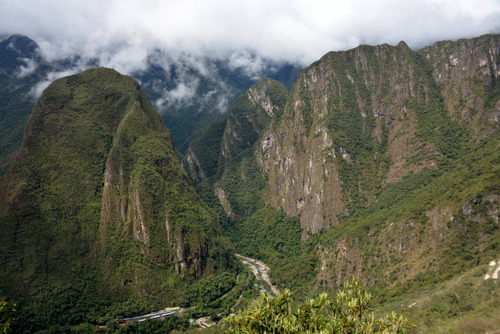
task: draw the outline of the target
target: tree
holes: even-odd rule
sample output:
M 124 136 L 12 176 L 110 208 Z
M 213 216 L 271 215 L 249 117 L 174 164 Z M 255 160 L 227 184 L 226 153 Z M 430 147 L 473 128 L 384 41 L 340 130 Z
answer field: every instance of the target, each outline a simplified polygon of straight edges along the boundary
M 13 320 L 12 316 L 15 310 L 15 304 L 10 303 L 5 301 L 0 301 L 0 334 L 5 334 L 9 332 L 10 330 L 10 326 Z
M 287 289 L 275 297 L 265 294 L 261 295 L 253 304 L 240 314 L 226 318 L 226 322 L 229 327 L 227 333 L 232 334 L 250 334 L 254 333 L 265 334 L 313 334 L 339 333 L 346 334 L 351 333 L 362 334 L 381 333 L 386 334 L 407 333 L 412 327 L 404 317 L 392 313 L 382 318 L 376 319 L 372 313 L 369 304 L 371 297 L 369 293 L 362 291 L 360 282 L 356 280 L 350 280 L 336 294 L 335 299 L 329 299 L 327 293 L 322 293 L 317 297 L 295 306 L 291 292 Z

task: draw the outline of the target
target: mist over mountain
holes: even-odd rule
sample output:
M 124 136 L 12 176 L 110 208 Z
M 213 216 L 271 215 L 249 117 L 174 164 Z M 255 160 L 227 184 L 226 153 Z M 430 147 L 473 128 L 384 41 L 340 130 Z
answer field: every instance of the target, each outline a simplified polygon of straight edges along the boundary
M 201 135 L 208 125 L 213 121 L 225 118 L 230 103 L 240 94 L 261 78 L 266 77 L 282 80 L 290 89 L 303 66 L 285 62 L 277 62 L 270 59 L 264 59 L 255 54 L 247 53 L 236 53 L 225 59 L 202 57 L 186 54 L 174 56 L 157 51 L 148 58 L 148 68 L 131 74 L 138 79 L 151 97 L 155 106 L 163 116 L 166 124 L 171 129 L 176 147 L 181 153 L 185 153 L 190 141 Z
M 19 332 L 94 332 L 105 323 L 109 332 L 166 332 L 192 329 L 194 323 L 216 325 L 206 333 L 225 331 L 214 323 L 249 306 L 262 290 L 289 289 L 302 301 L 326 292 L 332 294 L 354 277 L 373 295 L 375 313 L 398 312 L 417 324 L 416 333 L 488 333 L 500 328 L 499 312 L 500 186 L 499 128 L 500 112 L 500 4 L 496 0 L 462 1 L 308 1 L 147 1 L 70 2 L 21 0 L 0 2 L 0 253 L 0 300 L 18 304 L 12 329 Z M 130 327 L 118 327 L 117 322 L 168 306 L 183 310 L 161 321 L 129 322 Z M 270 267 L 270 280 L 263 280 L 266 265 Z M 240 264 L 239 255 L 252 258 Z
M 0 23 L 0 34 L 23 34 L 31 37 L 40 45 L 46 57 L 51 60 L 68 58 L 77 55 L 85 59 L 98 58 L 100 64 L 128 74 L 145 66 L 148 55 L 157 48 L 165 52 L 182 52 L 195 55 L 207 55 L 213 58 L 224 58 L 233 53 L 248 49 L 264 58 L 308 65 L 330 50 L 346 50 L 362 44 L 396 44 L 403 39 L 414 50 L 441 40 L 472 37 L 487 33 L 498 32 L 499 26 L 500 5 L 495 0 L 461 1 L 434 0 L 422 1 L 412 0 L 401 3 L 388 0 L 374 2 L 365 0 L 345 1 L 319 1 L 313 2 L 301 0 L 285 1 L 244 0 L 236 3 L 214 0 L 201 3 L 195 0 L 169 1 L 151 0 L 146 3 L 129 0 L 100 2 L 96 0 L 75 1 L 70 4 L 54 0 L 42 1 L 19 0 L 0 3 L 3 19 Z
M 290 63 L 273 61 L 248 52 L 231 54 L 228 59 L 208 57 L 176 52 L 166 54 L 157 49 L 148 55 L 144 68 L 129 73 L 139 81 L 152 100 L 155 107 L 162 115 L 172 134 L 177 150 L 182 154 L 186 151 L 190 141 L 200 135 L 211 122 L 225 117 L 229 103 L 261 77 L 269 77 L 279 79 L 291 87 L 302 66 Z M 1 129 L 0 142 L 0 172 L 5 172 L 21 140 L 23 127 L 36 100 L 50 83 L 57 78 L 76 73 L 88 68 L 102 65 L 99 58 L 87 59 L 75 57 L 50 61 L 44 57 L 39 45 L 27 36 L 13 35 L 0 42 L 0 94 L 4 102 L 0 104 Z
M 25 130 L 23 143 L 9 172 L 2 179 L 0 201 L 1 223 L 0 245 L 1 262 L 0 289 L 2 296 L 8 296 L 25 305 L 21 313 L 24 320 L 18 323 L 21 329 L 32 331 L 49 327 L 53 322 L 66 323 L 68 318 L 78 317 L 82 321 L 90 317 L 86 313 L 93 309 L 104 312 L 103 305 L 114 306 L 132 300 L 158 309 L 166 304 L 179 303 L 187 286 L 210 275 L 220 274 L 227 270 L 237 271 L 215 215 L 199 198 L 191 187 L 175 154 L 171 137 L 160 116 L 153 108 L 146 94 L 134 79 L 110 69 L 95 68 L 53 82 L 44 92 L 34 108 Z M 44 297 L 49 304 L 60 300 L 71 304 L 70 309 L 59 317 L 53 309 L 37 306 L 34 300 Z M 67 293 L 80 295 L 78 299 L 71 301 L 64 299 Z

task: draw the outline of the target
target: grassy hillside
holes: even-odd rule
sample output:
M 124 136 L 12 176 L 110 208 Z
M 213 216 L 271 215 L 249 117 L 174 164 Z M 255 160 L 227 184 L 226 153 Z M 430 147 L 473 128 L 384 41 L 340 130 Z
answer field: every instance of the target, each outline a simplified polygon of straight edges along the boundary
M 401 288 L 401 292 L 408 292 L 411 287 L 443 280 L 454 276 L 466 268 L 485 263 L 496 258 L 499 244 L 498 203 L 500 185 L 499 170 L 499 135 L 490 138 L 479 147 L 454 163 L 448 170 L 430 169 L 411 175 L 387 188 L 381 195 L 378 201 L 362 213 L 325 232 L 322 236 L 320 242 L 324 247 L 333 251 L 339 243 L 346 244 L 348 252 L 357 253 L 356 268 L 348 269 L 347 263 L 342 264 L 338 261 L 330 267 L 334 272 L 325 271 L 325 277 L 336 277 L 341 270 L 348 270 L 345 274 L 362 274 L 367 281 L 385 286 L 396 295 L 398 290 L 391 284 L 405 280 L 405 286 Z M 346 253 L 341 257 L 349 257 Z

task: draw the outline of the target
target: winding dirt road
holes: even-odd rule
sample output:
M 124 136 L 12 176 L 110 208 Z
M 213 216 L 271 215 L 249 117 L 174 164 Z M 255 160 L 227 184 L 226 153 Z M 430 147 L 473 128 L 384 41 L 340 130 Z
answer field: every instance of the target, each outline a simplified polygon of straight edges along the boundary
M 243 263 L 249 267 L 256 278 L 261 284 L 267 293 L 274 295 L 276 295 L 278 292 L 277 288 L 273 285 L 270 279 L 268 274 L 270 270 L 268 266 L 264 263 L 258 260 L 240 255 L 241 254 L 234 254 L 241 259 Z

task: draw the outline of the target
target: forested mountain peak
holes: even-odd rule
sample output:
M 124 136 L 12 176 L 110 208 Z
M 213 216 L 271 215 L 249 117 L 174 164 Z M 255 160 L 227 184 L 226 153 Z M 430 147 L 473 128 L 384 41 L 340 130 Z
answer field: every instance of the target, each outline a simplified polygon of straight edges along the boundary
M 1 291 L 20 301 L 43 292 L 48 287 L 59 287 L 54 293 L 73 287 L 85 296 L 82 301 L 98 300 L 108 303 L 118 303 L 129 298 L 156 303 L 174 303 L 182 294 L 178 286 L 230 268 L 232 262 L 214 214 L 199 198 L 187 181 L 187 177 L 174 152 L 170 134 L 137 81 L 112 69 L 94 68 L 53 82 L 44 92 L 34 108 L 26 129 L 24 139 L 16 160 L 2 181 L 2 192 L 0 197 L 2 269 L 0 283 Z

